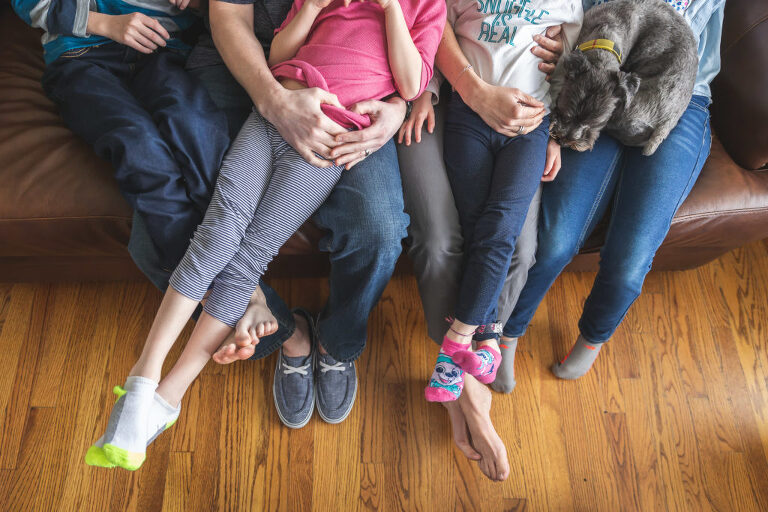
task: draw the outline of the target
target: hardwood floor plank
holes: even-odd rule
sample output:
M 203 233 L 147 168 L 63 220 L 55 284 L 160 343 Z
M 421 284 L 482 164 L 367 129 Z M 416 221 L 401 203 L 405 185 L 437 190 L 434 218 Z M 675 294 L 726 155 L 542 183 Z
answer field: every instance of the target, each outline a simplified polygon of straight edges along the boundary
M 275 357 L 223 366 L 208 364 L 185 398 L 178 424 L 151 444 L 145 466 L 135 472 L 88 467 L 82 461 L 86 448 L 102 433 L 114 400 L 111 387 L 123 382 L 140 351 L 161 297 L 148 283 L 0 284 L 0 510 L 118 510 L 123 511 L 168 510 L 478 510 L 709 510 L 736 511 L 768 510 L 768 243 L 760 242 L 726 255 L 711 264 L 693 271 L 650 273 L 644 290 L 588 375 L 575 382 L 557 380 L 550 372 L 550 363 L 565 356 L 578 335 L 578 320 L 595 273 L 565 274 L 556 281 L 519 345 L 516 361 L 517 387 L 511 395 L 493 394 L 492 418 L 507 447 L 512 476 L 503 483 L 491 483 L 452 445 L 449 419 L 441 405 L 426 403 L 422 394 L 438 349 L 427 337 L 416 282 L 411 276 L 395 277 L 369 320 L 368 345 L 357 364 L 360 385 L 357 402 L 349 418 L 340 425 L 327 425 L 316 415 L 305 428 L 295 431 L 282 427 L 274 408 L 271 391 Z M 288 303 L 319 311 L 328 292 L 326 279 L 282 279 L 271 282 Z M 189 324 L 169 355 L 165 369 L 174 363 L 194 325 Z
M 12 291 L 14 300 L 8 312 L 0 343 L 3 348 L 3 357 L 0 357 L 0 447 L 0 469 L 15 469 L 22 438 L 22 434 L 29 410 L 30 393 L 34 380 L 42 330 L 46 309 L 46 301 L 50 288 L 46 286 L 31 287 L 26 285 L 15 285 Z

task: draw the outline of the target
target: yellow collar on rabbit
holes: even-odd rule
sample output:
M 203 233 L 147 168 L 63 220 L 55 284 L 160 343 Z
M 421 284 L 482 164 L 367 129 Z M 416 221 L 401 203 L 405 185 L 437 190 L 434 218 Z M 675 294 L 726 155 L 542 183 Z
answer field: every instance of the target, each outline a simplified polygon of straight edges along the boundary
M 583 43 L 578 46 L 578 49 L 584 52 L 595 49 L 602 49 L 611 52 L 617 59 L 620 65 L 622 64 L 622 53 L 621 51 L 614 41 L 606 39 L 594 39 Z

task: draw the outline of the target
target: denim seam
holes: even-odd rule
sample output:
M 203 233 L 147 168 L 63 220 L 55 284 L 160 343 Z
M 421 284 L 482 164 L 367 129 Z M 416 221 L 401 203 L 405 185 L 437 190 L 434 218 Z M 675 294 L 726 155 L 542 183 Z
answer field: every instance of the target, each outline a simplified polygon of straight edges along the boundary
M 588 231 L 589 226 L 591 225 L 599 203 L 601 202 L 610 181 L 613 175 L 616 171 L 617 162 L 623 156 L 623 151 L 617 151 L 612 162 L 610 171 L 606 174 L 598 194 L 594 202 L 583 227 L 578 240 L 577 247 L 581 248 L 585 242 L 587 237 L 590 233 Z

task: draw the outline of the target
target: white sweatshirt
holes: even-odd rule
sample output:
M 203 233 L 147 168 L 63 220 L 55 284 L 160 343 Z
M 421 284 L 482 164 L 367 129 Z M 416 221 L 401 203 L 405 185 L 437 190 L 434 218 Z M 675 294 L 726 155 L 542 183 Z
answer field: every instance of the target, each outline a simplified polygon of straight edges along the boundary
M 567 52 L 576 40 L 582 24 L 583 13 L 581 0 L 447 0 L 447 19 L 454 29 L 459 45 L 478 76 L 490 84 L 520 89 L 550 106 L 549 84 L 545 79 L 546 75 L 537 68 L 541 60 L 530 52 L 538 44 L 532 39 L 535 34 L 543 34 L 549 27 L 564 24 L 564 46 Z M 437 84 L 434 80 L 428 89 L 437 95 Z

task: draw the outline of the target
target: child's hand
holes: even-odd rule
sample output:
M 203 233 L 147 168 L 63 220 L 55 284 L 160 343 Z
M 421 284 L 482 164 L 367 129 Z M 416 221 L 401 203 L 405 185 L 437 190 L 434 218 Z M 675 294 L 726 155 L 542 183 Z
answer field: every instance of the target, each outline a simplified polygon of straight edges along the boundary
M 392 5 L 392 4 L 397 2 L 397 0 L 344 0 L 345 7 L 349 6 L 353 1 L 364 2 L 378 3 L 383 9 L 388 9 L 386 8 Z
M 198 9 L 200 6 L 200 0 L 168 0 L 168 3 L 172 5 L 181 11 L 182 11 L 188 7 L 192 7 L 194 9 Z
M 402 124 L 398 134 L 398 143 L 403 144 L 403 140 L 406 146 L 410 146 L 412 138 L 416 143 L 420 143 L 423 125 L 426 119 L 427 125 L 427 132 L 433 133 L 435 125 L 435 116 L 432 104 L 432 92 L 426 91 L 414 102 L 410 117 Z
M 166 47 L 166 40 L 171 37 L 164 27 L 156 20 L 142 13 L 132 13 L 123 15 L 103 15 L 97 29 L 90 32 L 103 36 L 130 47 L 142 53 L 149 54 L 159 47 Z
M 321 10 L 329 5 L 333 0 L 310 0 L 311 3 L 316 7 Z M 348 5 L 346 2 L 344 3 Z
M 552 182 L 556 177 L 561 167 L 561 147 L 554 139 L 550 139 L 547 146 L 546 155 L 546 162 L 544 172 L 541 181 L 544 182 Z

